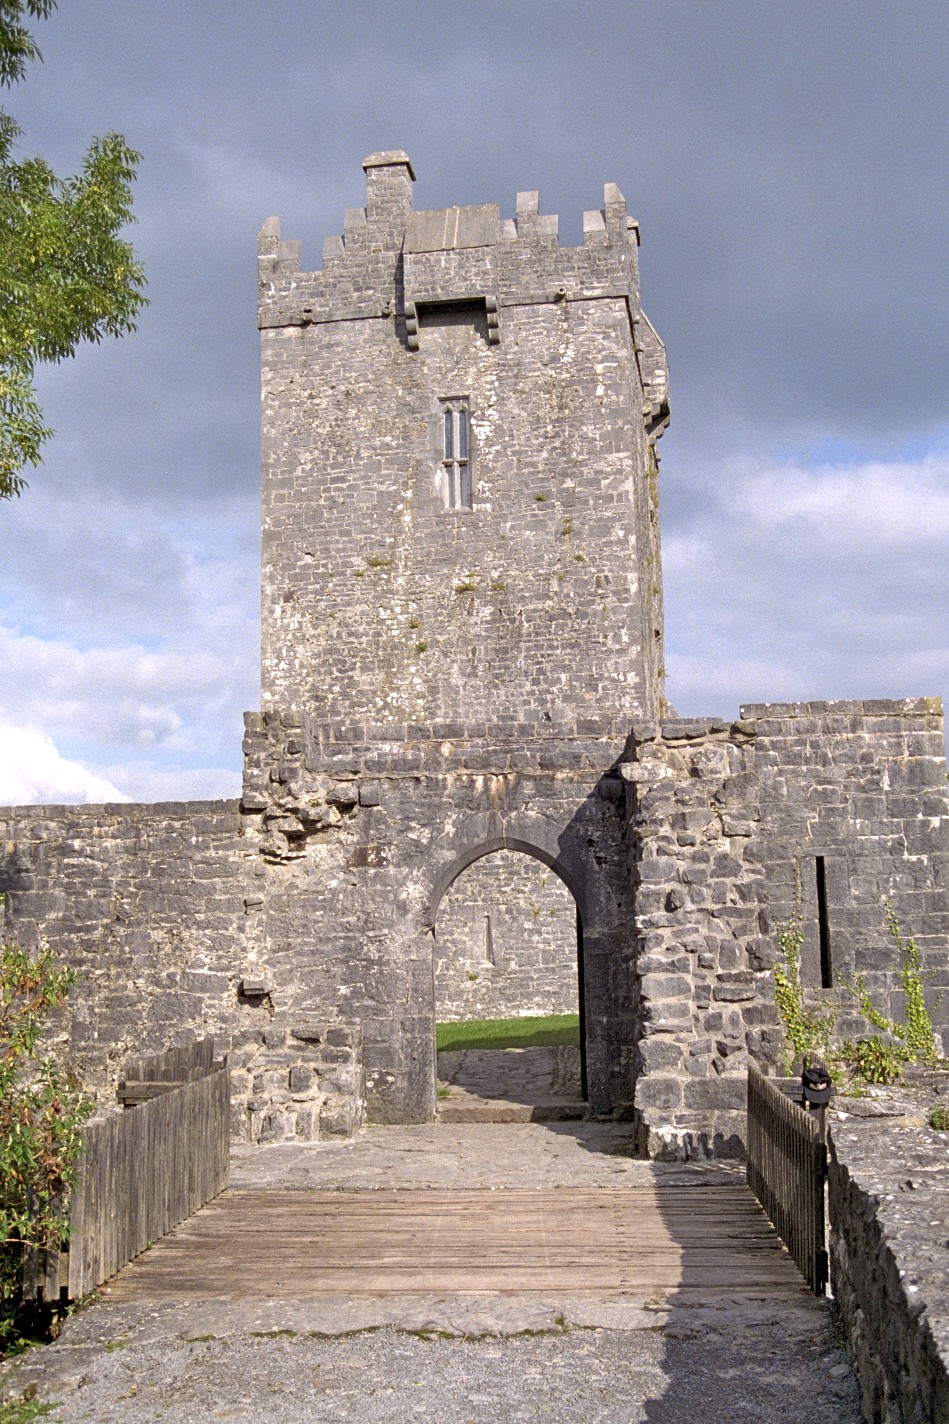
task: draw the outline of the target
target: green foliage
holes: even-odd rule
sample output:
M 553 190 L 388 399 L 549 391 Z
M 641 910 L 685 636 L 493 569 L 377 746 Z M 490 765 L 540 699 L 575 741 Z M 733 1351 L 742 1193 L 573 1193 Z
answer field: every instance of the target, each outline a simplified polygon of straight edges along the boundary
M 25 15 L 43 19 L 48 18 L 55 6 L 56 0 L 0 0 L 0 84 L 7 86 L 23 77 L 28 63 L 43 58 L 33 38 L 21 22 Z
M 38 1055 L 38 1044 L 48 1013 L 64 1000 L 74 976 L 59 966 L 47 949 L 34 958 L 14 945 L 0 948 L 0 1301 L 10 1325 L 9 1308 L 18 1296 L 24 1246 L 57 1250 L 68 1224 L 66 1203 L 81 1139 L 81 1125 L 92 1109 L 68 1075 L 50 1057 Z
M 27 1424 L 36 1419 L 51 1413 L 53 1409 L 57 1407 L 58 1402 L 44 1403 L 34 1398 L 21 1397 L 21 1398 L 0 1403 L 0 1424 Z
M 852 1076 L 871 1084 L 892 1084 L 900 1079 L 905 1064 L 910 1061 L 908 1051 L 898 1043 L 885 1040 L 881 1035 L 877 1034 L 868 1038 L 845 1042 L 839 1052 L 839 1057 Z
M 861 1014 L 877 1032 L 860 1040 L 847 1040 L 831 1052 L 831 1040 L 837 1017 L 836 1009 L 821 1011 L 807 1006 L 800 978 L 800 954 L 803 937 L 801 913 L 798 907 L 778 936 L 784 959 L 775 965 L 775 998 L 785 1029 L 784 1064 L 787 1072 L 801 1059 L 806 1063 L 813 1053 L 828 1061 L 835 1079 L 848 1074 L 851 1080 L 874 1084 L 890 1084 L 899 1080 L 906 1065 L 920 1063 L 933 1067 L 940 1062 L 931 1016 L 925 1001 L 925 983 L 928 976 L 923 973 L 921 952 L 914 939 L 904 939 L 892 906 L 885 901 L 886 921 L 900 959 L 900 982 L 903 993 L 905 1022 L 901 1023 L 887 1016 L 873 1001 L 863 974 L 857 975 L 853 983 L 843 986 L 856 1001 Z
M 800 976 L 800 954 L 803 941 L 802 913 L 796 909 L 788 923 L 779 932 L 778 938 L 783 957 L 774 967 L 775 987 L 775 1000 L 784 1025 L 785 1037 L 783 1052 L 785 1071 L 790 1072 L 800 1059 L 807 1065 L 813 1055 L 827 1058 L 837 1015 L 834 1009 L 822 1011 L 810 1007 L 806 1004 Z
M 888 1083 L 898 1080 L 904 1065 L 920 1063 L 930 1067 L 936 1067 L 940 1060 L 931 1017 L 925 1001 L 925 983 L 928 976 L 923 973 L 921 952 L 914 939 L 904 939 L 897 918 L 889 902 L 884 903 L 887 925 L 900 958 L 900 982 L 903 993 L 905 1022 L 900 1023 L 886 1015 L 873 1003 L 863 975 L 858 975 L 852 985 L 846 986 L 857 1002 L 861 1013 L 878 1032 L 874 1037 L 843 1045 L 842 1056 L 851 1071 L 871 1082 Z M 872 1077 L 863 1069 L 864 1062 L 885 1076 Z M 941 1002 L 941 993 L 935 1003 Z
M 40 463 L 42 446 L 52 433 L 44 424 L 33 386 L 36 365 L 70 358 L 82 341 L 96 342 L 135 330 L 135 317 L 145 302 L 143 273 L 130 245 L 118 235 L 131 218 L 131 186 L 140 156 L 116 133 L 92 140 L 79 175 L 60 180 L 40 157 L 16 162 L 12 150 L 21 130 L 9 115 L 0 114 L 0 498 L 14 496 L 24 487 L 24 467 Z M 41 57 L 32 38 L 20 22 L 25 14 L 45 19 L 53 8 L 53 0 L 0 0 L 0 83 L 9 84 L 23 77 L 28 62 Z
M 949 1131 L 949 1108 L 941 1105 L 934 1106 L 929 1114 L 928 1123 L 931 1128 L 938 1131 Z
M 904 997 L 905 1028 L 901 1036 L 912 1061 L 934 1067 L 939 1063 L 939 1055 L 931 1017 L 925 1002 L 924 985 L 928 976 L 923 973 L 921 952 L 913 938 L 904 941 L 896 916 L 889 902 L 884 903 L 889 930 L 900 956 L 901 964 L 900 978 Z M 938 1006 L 944 996 L 941 992 L 936 998 L 934 1008 Z
M 574 1014 L 506 1019 L 474 1020 L 436 1024 L 436 1045 L 438 1050 L 497 1049 L 566 1045 L 579 1046 L 579 1016 Z

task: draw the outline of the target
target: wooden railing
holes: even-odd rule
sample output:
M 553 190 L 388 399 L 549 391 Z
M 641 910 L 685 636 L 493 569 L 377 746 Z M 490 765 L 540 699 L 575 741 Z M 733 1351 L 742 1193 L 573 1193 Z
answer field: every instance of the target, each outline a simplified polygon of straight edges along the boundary
M 71 1300 L 88 1294 L 151 1244 L 195 1212 L 227 1186 L 229 1153 L 229 1078 L 225 1062 L 214 1062 L 211 1039 L 155 1057 L 130 1060 L 118 1095 L 128 1104 L 126 1111 L 87 1122 L 70 1204 L 68 1253 L 51 1253 L 28 1264 L 23 1291 L 30 1298 L 42 1293 L 48 1301 L 57 1300 L 64 1286 Z
M 823 1296 L 827 1281 L 827 1256 L 825 1234 L 825 1187 L 827 1172 L 827 1154 L 817 1119 L 790 1099 L 752 1064 L 748 1073 L 747 1137 L 748 1141 L 747 1183 L 761 1204 L 814 1293 Z

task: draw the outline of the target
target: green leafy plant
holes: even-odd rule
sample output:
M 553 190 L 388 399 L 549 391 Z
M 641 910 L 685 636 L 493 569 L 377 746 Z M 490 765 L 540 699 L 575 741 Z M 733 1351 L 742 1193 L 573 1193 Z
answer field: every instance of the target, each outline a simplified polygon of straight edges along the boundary
M 415 645 L 415 649 L 417 653 L 421 654 L 427 651 L 429 645 L 426 640 L 418 640 Z
M 392 563 L 391 558 L 380 555 L 370 555 L 366 561 L 367 567 L 371 569 L 378 569 L 390 567 Z
M 92 140 L 79 174 L 62 180 L 42 158 L 14 159 L 14 147 L 22 132 L 11 116 L 0 112 L 0 499 L 18 494 L 25 485 L 24 468 L 40 464 L 42 446 L 51 434 L 43 419 L 34 384 L 37 365 L 71 358 L 81 342 L 97 342 L 135 330 L 135 318 L 145 303 L 143 273 L 130 245 L 119 234 L 132 219 L 131 188 L 140 156 L 116 133 Z M 55 7 L 54 0 L 5 0 L 0 6 L 0 84 L 11 85 L 24 77 L 28 63 L 41 59 L 40 51 L 22 22 L 26 15 L 45 20 Z
M 0 1403 L 0 1424 L 27 1424 L 52 1412 L 59 1402 L 52 1402 L 44 1403 L 36 1398 L 22 1397 Z
M 879 1033 L 873 1037 L 844 1045 L 842 1056 L 851 1068 L 871 1082 L 892 1082 L 897 1080 L 904 1065 L 920 1063 L 930 1067 L 936 1067 L 940 1060 L 932 1019 L 925 1001 L 925 983 L 928 977 L 922 970 L 922 953 L 913 938 L 904 938 L 893 908 L 887 900 L 884 905 L 887 924 L 900 958 L 900 984 L 903 992 L 905 1021 L 901 1023 L 882 1012 L 873 1002 L 863 974 L 857 975 L 853 983 L 845 986 L 856 1001 L 862 1014 Z M 857 1065 L 864 1060 L 887 1072 L 887 1077 L 871 1078 Z M 885 1070 L 877 1044 L 888 1048 Z M 941 993 L 936 1000 L 937 1006 L 942 997 Z
M 912 1061 L 935 1067 L 939 1061 L 939 1054 L 931 1017 L 925 1002 L 924 985 L 929 976 L 922 972 L 922 954 L 914 939 L 904 939 L 892 906 L 886 901 L 885 911 L 891 936 L 900 956 L 901 964 L 900 978 L 904 997 L 905 1027 L 902 1037 Z M 943 997 L 940 991 L 933 1006 L 937 1008 Z
M 779 932 L 778 939 L 783 958 L 774 967 L 775 999 L 785 1030 L 783 1054 L 785 1070 L 790 1073 L 798 1060 L 808 1064 L 812 1056 L 827 1057 L 837 1016 L 835 1009 L 818 1010 L 806 1004 L 800 973 L 800 957 L 804 934 L 800 909 L 796 909 L 788 922 Z
M 775 966 L 775 998 L 785 1029 L 784 1062 L 787 1072 L 801 1059 L 806 1064 L 814 1054 L 827 1061 L 835 1080 L 847 1075 L 851 1081 L 887 1085 L 898 1081 L 908 1064 L 921 1063 L 932 1068 L 940 1062 L 937 1042 L 925 996 L 926 975 L 922 967 L 922 954 L 914 939 L 904 937 L 891 904 L 884 902 L 886 922 L 900 959 L 900 985 L 903 993 L 905 1022 L 899 1022 L 883 1012 L 873 1000 L 864 974 L 858 974 L 852 983 L 842 985 L 856 1002 L 861 1014 L 876 1032 L 856 1040 L 848 1040 L 831 1050 L 831 1041 L 837 1017 L 836 1008 L 821 1010 L 807 1005 L 800 977 L 800 955 L 804 932 L 799 904 L 778 937 L 783 957 Z
M 839 1051 L 839 1058 L 851 1074 L 870 1084 L 888 1085 L 899 1081 L 904 1067 L 909 1060 L 909 1054 L 903 1046 L 896 1042 L 886 1040 L 879 1034 L 855 1041 L 846 1041 Z
M 49 950 L 42 950 L 35 958 L 13 944 L 0 947 L 0 1350 L 15 1344 L 20 1333 L 16 1315 L 25 1250 L 58 1250 L 68 1227 L 67 1199 L 81 1142 L 81 1126 L 94 1105 L 81 1094 L 71 1077 L 50 1057 L 39 1053 L 41 1034 L 50 1011 L 63 1002 L 75 976 L 58 964 Z
M 929 1114 L 928 1121 L 929 1127 L 940 1132 L 949 1131 L 949 1108 L 941 1105 L 934 1106 Z
M 464 580 L 454 585 L 454 593 L 459 594 L 476 591 L 478 586 L 478 579 L 472 576 L 470 576 Z

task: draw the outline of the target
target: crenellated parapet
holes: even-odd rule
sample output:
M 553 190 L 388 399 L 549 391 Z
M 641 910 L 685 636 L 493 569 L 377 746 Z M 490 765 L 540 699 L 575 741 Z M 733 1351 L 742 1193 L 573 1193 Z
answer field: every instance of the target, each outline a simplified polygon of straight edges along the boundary
M 364 162 L 367 180 L 367 207 L 346 210 L 342 234 L 325 238 L 320 270 L 302 271 L 299 242 L 281 240 L 279 218 L 267 218 L 259 237 L 259 324 L 262 329 L 366 319 L 389 320 L 409 350 L 418 350 L 420 321 L 428 309 L 474 303 L 483 311 L 489 345 L 503 342 L 505 308 L 616 299 L 625 302 L 646 396 L 644 416 L 658 434 L 669 416 L 665 349 L 639 307 L 638 228 L 616 183 L 605 183 L 603 208 L 583 213 L 583 246 L 560 246 L 557 215 L 542 215 L 537 191 L 517 193 L 514 219 L 503 218 L 496 203 L 417 211 L 412 208 L 413 169 L 405 152 L 371 154 Z

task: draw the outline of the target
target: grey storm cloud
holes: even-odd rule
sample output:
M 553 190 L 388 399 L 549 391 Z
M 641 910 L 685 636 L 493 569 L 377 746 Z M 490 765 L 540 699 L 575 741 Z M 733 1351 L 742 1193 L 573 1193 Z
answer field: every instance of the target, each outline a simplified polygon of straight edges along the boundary
M 150 302 L 137 334 L 43 373 L 42 399 L 56 436 L 20 507 L 0 508 L 6 531 L 0 617 L 10 639 L 47 641 L 49 696 L 9 684 L 0 709 L 38 725 L 139 794 L 123 753 L 140 724 L 167 760 L 140 787 L 216 768 L 231 788 L 240 748 L 212 730 L 210 708 L 253 706 L 256 700 L 257 517 L 259 388 L 254 301 L 255 234 L 266 214 L 281 214 L 284 234 L 302 238 L 305 265 L 318 267 L 323 236 L 340 230 L 344 208 L 362 203 L 364 153 L 403 146 L 414 158 L 417 207 L 496 201 L 510 215 L 518 189 L 540 188 L 543 211 L 560 213 L 562 242 L 579 242 L 582 210 L 600 206 L 603 181 L 617 181 L 642 225 L 643 303 L 670 349 L 673 425 L 662 446 L 671 694 L 684 710 L 727 710 L 742 697 L 936 692 L 947 671 L 944 537 L 913 553 L 897 540 L 870 545 L 859 520 L 848 545 L 847 488 L 839 490 L 837 555 L 827 552 L 819 521 L 789 514 L 779 529 L 761 522 L 753 500 L 770 499 L 782 476 L 804 502 L 832 478 L 829 447 L 856 469 L 938 441 L 947 428 L 949 127 L 945 123 L 949 11 L 943 3 L 661 0 L 381 3 L 284 0 L 166 0 L 156 6 L 86 0 L 35 26 L 46 60 L 3 100 L 25 130 L 21 151 L 43 152 L 60 172 L 74 169 L 91 134 L 117 129 L 143 152 L 132 235 L 148 273 Z M 70 659 L 129 649 L 127 676 L 77 667 Z M 151 691 L 139 683 L 142 647 L 167 656 Z M 849 497 L 871 503 L 883 487 L 854 479 Z M 76 705 L 98 679 L 98 706 L 86 716 Z M 946 487 L 943 465 L 929 471 L 927 489 Z M 910 476 L 896 482 L 907 501 L 915 494 Z M 95 727 L 86 750 L 75 728 Z M 11 654 L 14 678 L 30 658 Z

